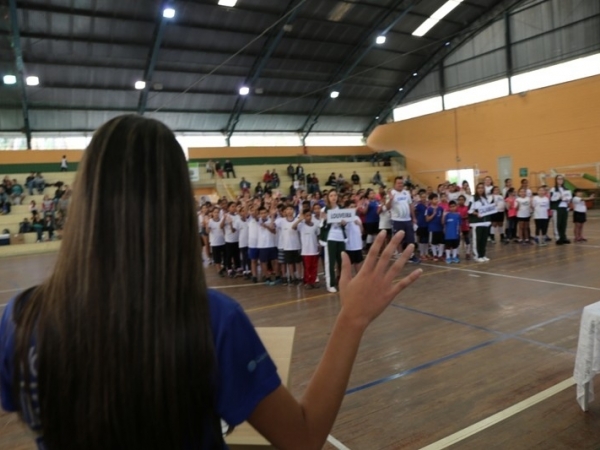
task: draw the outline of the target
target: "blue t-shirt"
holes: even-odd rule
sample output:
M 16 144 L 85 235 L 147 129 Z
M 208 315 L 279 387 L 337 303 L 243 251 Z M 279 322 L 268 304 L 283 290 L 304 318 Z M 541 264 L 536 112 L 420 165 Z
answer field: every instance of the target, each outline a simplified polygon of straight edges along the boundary
M 416 204 L 415 209 L 415 214 L 417 221 L 418 228 L 419 227 L 424 228 L 428 228 L 428 223 L 426 220 L 427 207 L 426 204 L 420 202 Z
M 257 334 L 251 322 L 239 304 L 220 292 L 209 290 L 208 295 L 211 323 L 219 376 L 217 390 L 217 414 L 231 426 L 237 426 L 246 420 L 262 400 L 280 386 L 281 382 L 274 364 Z M 17 402 L 13 396 L 13 358 L 15 347 L 15 324 L 12 317 L 15 299 L 13 298 L 7 305 L 0 323 L 0 396 L 2 407 L 5 411 L 11 412 L 16 411 Z M 35 422 L 39 419 L 32 417 L 28 424 L 35 429 L 39 429 Z M 42 438 L 38 438 L 38 447 L 43 448 Z
M 448 212 L 445 218 L 445 240 L 455 240 L 460 239 L 460 229 L 461 217 L 459 213 L 455 212 Z
M 365 223 L 376 223 L 378 224 L 380 219 L 378 211 L 379 205 L 378 201 L 372 200 L 374 201 L 369 201 L 365 216 Z
M 428 222 L 428 228 L 429 232 L 443 232 L 442 215 L 443 217 L 443 208 L 440 206 L 435 207 L 435 208 L 431 206 L 427 208 L 427 215 L 430 216 L 435 213 L 434 217 Z

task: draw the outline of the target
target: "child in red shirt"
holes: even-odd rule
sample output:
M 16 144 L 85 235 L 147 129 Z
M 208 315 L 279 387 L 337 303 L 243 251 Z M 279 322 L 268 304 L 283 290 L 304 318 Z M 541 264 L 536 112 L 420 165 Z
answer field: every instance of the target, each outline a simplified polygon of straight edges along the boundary
M 466 205 L 466 198 L 463 194 L 458 197 L 458 202 L 457 211 L 461 217 L 461 223 L 460 227 L 462 238 L 465 248 L 465 257 L 467 260 L 471 259 L 471 248 L 470 229 L 470 225 L 468 217 L 469 215 L 469 206 Z
M 507 219 L 508 219 L 507 224 L 506 237 L 507 241 L 513 240 L 517 239 L 516 233 L 517 225 L 517 211 L 516 192 L 514 188 L 510 188 L 506 193 L 505 199 Z

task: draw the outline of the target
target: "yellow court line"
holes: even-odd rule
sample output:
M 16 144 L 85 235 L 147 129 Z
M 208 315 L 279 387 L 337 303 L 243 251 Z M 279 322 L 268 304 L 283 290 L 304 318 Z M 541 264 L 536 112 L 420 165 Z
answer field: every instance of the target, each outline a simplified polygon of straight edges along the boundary
M 441 450 L 447 448 L 472 436 L 515 415 L 575 385 L 573 378 L 570 378 L 518 403 L 502 411 L 436 442 L 420 449 L 422 450 Z

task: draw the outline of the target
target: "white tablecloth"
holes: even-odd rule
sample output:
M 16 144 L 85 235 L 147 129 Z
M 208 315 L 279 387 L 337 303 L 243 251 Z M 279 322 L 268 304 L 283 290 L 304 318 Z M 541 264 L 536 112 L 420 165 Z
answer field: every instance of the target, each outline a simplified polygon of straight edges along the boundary
M 594 400 L 594 393 L 592 380 L 597 373 L 600 373 L 600 301 L 584 308 L 581 320 L 580 331 L 574 373 L 574 379 L 577 384 L 577 400 L 584 411 L 587 410 L 587 403 Z

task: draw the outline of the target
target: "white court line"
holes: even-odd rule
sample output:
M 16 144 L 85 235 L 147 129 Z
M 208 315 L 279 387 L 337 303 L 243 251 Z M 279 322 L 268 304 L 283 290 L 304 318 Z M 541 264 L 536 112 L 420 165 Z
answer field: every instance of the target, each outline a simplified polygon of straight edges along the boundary
M 14 289 L 4 290 L 0 291 L 0 294 L 5 293 L 15 292 L 25 290 L 22 288 L 16 288 L 18 289 Z
M 331 435 L 329 435 L 327 439 L 328 442 L 339 450 L 350 450 L 350 449 L 338 440 Z
M 449 270 L 453 270 L 484 275 L 488 275 L 492 276 L 528 281 L 555 285 L 578 288 L 591 290 L 600 291 L 600 288 L 580 285 L 565 283 L 529 278 L 509 275 L 490 272 L 480 271 L 469 269 L 464 269 L 453 267 L 447 267 L 446 265 L 445 269 Z M 440 265 L 435 265 L 424 263 L 420 265 L 429 267 L 440 268 Z
M 528 408 L 537 404 L 551 397 L 576 384 L 572 377 L 541 392 L 481 421 L 474 424 L 449 436 L 420 449 L 422 450 L 441 450 L 451 446 L 490 427 L 499 423 L 504 420 L 521 412 Z

